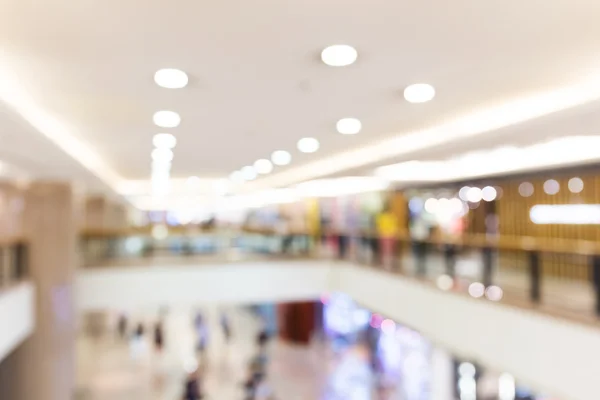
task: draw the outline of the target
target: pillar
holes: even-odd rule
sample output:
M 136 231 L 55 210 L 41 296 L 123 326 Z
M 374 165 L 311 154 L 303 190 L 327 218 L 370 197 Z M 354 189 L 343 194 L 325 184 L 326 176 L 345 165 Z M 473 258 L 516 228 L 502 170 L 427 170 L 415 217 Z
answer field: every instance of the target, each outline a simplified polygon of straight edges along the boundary
M 70 184 L 56 183 L 33 183 L 23 192 L 24 202 L 24 210 L 22 222 L 24 235 L 29 240 L 29 277 L 36 288 L 36 326 L 33 334 L 5 360 L 0 364 L 0 397 L 12 400 L 69 400 L 73 398 L 75 383 L 75 329 L 72 282 L 76 263 L 76 228 L 74 196 Z

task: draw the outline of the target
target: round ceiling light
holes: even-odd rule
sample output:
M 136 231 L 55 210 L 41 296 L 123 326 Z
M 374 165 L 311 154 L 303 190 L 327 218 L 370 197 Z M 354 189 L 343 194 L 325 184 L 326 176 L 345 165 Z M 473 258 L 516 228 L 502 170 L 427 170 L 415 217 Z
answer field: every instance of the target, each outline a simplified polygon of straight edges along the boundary
M 174 135 L 167 133 L 160 133 L 153 136 L 153 145 L 157 148 L 164 148 L 171 149 L 175 147 L 177 143 L 177 141 Z
M 243 178 L 248 181 L 253 180 L 257 177 L 257 173 L 256 172 L 252 166 L 246 166 L 241 169 L 241 173 Z
M 273 169 L 273 165 L 270 160 L 264 159 L 259 159 L 254 163 L 254 167 L 255 171 L 259 174 L 266 174 L 270 173 Z
M 230 174 L 229 178 L 231 181 L 236 183 L 240 183 L 244 181 L 244 178 L 241 171 L 234 171 L 234 172 Z
M 156 72 L 154 76 L 154 79 L 157 85 L 164 88 L 173 89 L 178 89 L 187 86 L 188 82 L 188 77 L 186 73 L 178 69 L 167 68 L 165 69 L 161 69 Z
M 307 138 L 303 138 L 298 141 L 297 146 L 298 150 L 304 153 L 313 153 L 317 151 L 319 149 L 320 145 L 318 140 L 314 138 L 310 137 L 305 137 Z
M 191 176 L 187 178 L 186 183 L 187 187 L 192 188 L 198 188 L 201 184 L 201 180 L 199 177 L 195 176 Z
M 362 125 L 359 119 L 353 118 L 344 118 L 339 120 L 336 124 L 337 131 L 341 134 L 347 135 L 351 135 L 359 133 L 362 128 Z
M 421 84 L 414 84 L 407 87 L 404 91 L 404 96 L 407 101 L 411 103 L 423 103 L 429 101 L 435 97 L 435 91 L 434 87 L 428 84 Z
M 279 150 L 272 153 L 271 158 L 272 162 L 276 165 L 283 166 L 290 164 L 292 158 L 290 153 L 286 151 L 282 150 Z
M 165 128 L 172 128 L 176 127 L 181 123 L 181 119 L 178 113 L 171 111 L 159 111 L 154 114 L 153 119 L 154 122 L 157 126 Z
M 160 163 L 167 163 L 171 161 L 172 161 L 174 155 L 172 151 L 170 149 L 166 148 L 157 148 L 152 151 L 151 156 L 153 161 Z
M 333 45 L 324 49 L 321 54 L 321 58 L 323 62 L 327 65 L 335 67 L 339 67 L 346 66 L 353 64 L 356 60 L 358 55 L 356 49 L 351 46 L 347 45 Z

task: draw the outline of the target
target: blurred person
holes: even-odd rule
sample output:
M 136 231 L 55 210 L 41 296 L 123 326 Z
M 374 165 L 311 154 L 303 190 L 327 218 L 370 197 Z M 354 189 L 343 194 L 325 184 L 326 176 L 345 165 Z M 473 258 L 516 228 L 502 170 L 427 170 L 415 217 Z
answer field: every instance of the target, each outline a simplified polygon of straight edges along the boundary
M 254 356 L 251 360 L 249 364 L 249 369 L 251 373 L 254 378 L 259 379 L 266 376 L 266 371 L 268 362 L 268 358 L 265 352 L 260 352 Z
M 140 338 L 144 336 L 145 330 L 144 325 L 141 323 L 140 322 L 137 326 L 135 331 L 134 334 L 135 337 Z
M 160 321 L 156 323 L 154 330 L 154 345 L 156 350 L 160 351 L 163 349 L 164 341 L 164 335 L 162 323 Z
M 197 328 L 204 322 L 203 317 L 201 313 L 197 313 L 194 319 L 194 326 Z
M 290 231 L 291 225 L 290 221 L 289 216 L 285 215 L 281 215 L 278 221 L 277 226 L 277 233 L 282 236 L 282 253 L 286 254 L 290 252 L 293 240 L 293 236 Z
M 207 346 L 209 333 L 208 328 L 201 316 L 198 316 L 195 325 L 197 337 L 197 349 L 203 356 Z
M 130 347 L 131 357 L 138 360 L 148 353 L 148 347 L 146 341 L 144 337 L 144 327 L 142 323 L 139 323 L 136 328 L 132 336 L 130 343 Z
M 270 400 L 274 398 L 272 390 L 270 386 L 267 382 L 265 377 L 263 376 L 255 380 L 254 400 Z
M 413 252 L 416 261 L 417 273 L 419 275 L 425 275 L 426 267 L 427 240 L 430 238 L 430 228 L 426 221 L 421 218 L 417 218 L 412 224 L 410 230 L 410 234 L 412 241 Z
M 216 217 L 213 215 L 211 215 L 206 221 L 202 221 L 200 225 L 202 230 L 211 230 L 215 228 L 216 226 Z
M 244 400 L 254 400 L 255 398 L 256 384 L 254 377 L 252 373 L 249 373 L 242 385 L 243 386 L 244 396 Z
M 122 312 L 119 316 L 117 324 L 117 328 L 118 334 L 121 339 L 124 339 L 127 335 L 127 327 L 128 323 L 126 315 Z
M 201 400 L 204 396 L 202 392 L 201 383 L 200 379 L 197 372 L 189 374 L 186 380 L 185 384 L 183 400 Z
M 220 322 L 226 342 L 228 343 L 230 341 L 231 335 L 231 328 L 229 320 L 226 314 L 222 313 L 224 314 L 221 314 Z
M 257 343 L 259 347 L 259 349 L 264 350 L 269 340 L 269 335 L 265 326 L 259 333 L 257 337 Z
M 392 269 L 396 237 L 398 232 L 398 224 L 396 216 L 388 210 L 389 206 L 386 206 L 384 211 L 379 214 L 376 219 L 377 231 L 379 237 L 380 249 L 380 260 L 385 269 Z

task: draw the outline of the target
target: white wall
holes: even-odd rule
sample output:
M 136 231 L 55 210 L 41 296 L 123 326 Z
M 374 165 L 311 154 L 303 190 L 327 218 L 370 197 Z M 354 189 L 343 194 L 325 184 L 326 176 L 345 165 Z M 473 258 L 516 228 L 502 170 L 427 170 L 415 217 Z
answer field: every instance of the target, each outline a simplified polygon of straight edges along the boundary
M 598 380 L 600 369 L 600 329 L 546 316 L 535 312 L 441 291 L 431 286 L 409 279 L 370 269 L 349 265 L 333 269 L 332 288 L 349 294 L 365 307 L 375 310 L 410 327 L 419 331 L 435 343 L 457 355 L 475 360 L 496 370 L 511 373 L 532 388 L 544 391 L 562 400 L 588 400 L 600 398 L 600 386 Z
M 29 283 L 22 283 L 9 289 L 0 290 L 0 362 L 15 348 L 33 332 L 35 323 L 34 302 L 34 291 L 33 286 Z
M 119 310 L 143 307 L 152 308 L 165 306 L 192 305 L 211 303 L 256 303 L 276 301 L 297 301 L 317 298 L 328 289 L 329 268 L 318 262 L 305 261 L 291 262 L 269 261 L 271 262 L 245 262 L 221 265 L 145 267 L 138 267 L 85 269 L 78 273 L 75 286 L 77 307 L 81 310 Z

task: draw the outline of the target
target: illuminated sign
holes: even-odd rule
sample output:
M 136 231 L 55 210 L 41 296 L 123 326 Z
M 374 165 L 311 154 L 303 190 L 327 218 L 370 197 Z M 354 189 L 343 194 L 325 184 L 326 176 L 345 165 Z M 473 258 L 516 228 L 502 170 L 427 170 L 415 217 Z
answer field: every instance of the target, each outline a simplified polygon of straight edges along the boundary
M 600 224 L 600 204 L 565 204 L 563 205 L 536 205 L 531 208 L 530 213 L 530 218 L 533 223 L 538 224 L 568 224 L 591 225 Z

